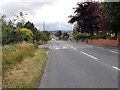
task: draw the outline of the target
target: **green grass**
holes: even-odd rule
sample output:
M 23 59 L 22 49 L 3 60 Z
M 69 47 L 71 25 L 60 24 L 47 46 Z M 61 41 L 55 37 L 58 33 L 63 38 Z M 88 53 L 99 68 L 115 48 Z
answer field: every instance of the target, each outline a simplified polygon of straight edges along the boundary
M 2 46 L 0 44 L 0 90 L 2 87 Z
M 13 44 L 3 46 L 2 51 L 2 57 L 3 69 L 3 73 L 7 71 L 13 67 L 18 63 L 20 63 L 23 58 L 25 57 L 33 54 L 35 50 L 35 46 L 33 44 L 24 42 L 23 43 Z
M 49 51 L 49 48 L 42 48 L 46 51 Z
M 30 54 L 32 53 L 26 53 L 28 54 L 27 57 L 23 57 L 21 61 L 20 59 L 21 62 L 16 64 L 12 69 L 8 70 L 7 71 L 9 72 L 5 72 L 3 78 L 3 88 L 37 88 L 38 84 L 39 81 L 44 71 L 44 67 L 47 60 L 47 56 L 45 51 L 41 49 L 36 49 L 35 52 L 31 51 L 31 50 L 29 51 L 34 53 Z M 12 62 L 13 64 L 13 61 L 11 59 L 10 57 L 10 59 Z M 16 53 L 16 48 L 15 50 Z M 16 57 L 15 59 L 17 60 Z M 17 48 L 19 47 L 15 47 Z

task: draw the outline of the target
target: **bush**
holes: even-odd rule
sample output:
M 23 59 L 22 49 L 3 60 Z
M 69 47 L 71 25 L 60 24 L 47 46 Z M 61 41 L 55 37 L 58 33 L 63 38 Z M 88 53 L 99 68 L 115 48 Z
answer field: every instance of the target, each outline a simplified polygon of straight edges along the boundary
M 48 42 L 46 41 L 42 41 L 42 40 L 38 42 L 38 45 L 46 44 Z
M 118 38 L 114 37 L 110 37 L 112 36 L 108 37 L 108 39 L 115 40 Z
M 79 39 L 85 40 L 85 39 L 90 37 L 90 35 L 88 34 L 76 33 L 75 35 L 74 33 L 74 38 L 76 41 L 81 40 Z
M 105 39 L 106 37 L 101 33 L 99 33 L 96 35 L 91 36 L 92 39 Z
M 24 40 L 23 33 L 19 30 L 8 30 L 4 29 L 3 31 L 2 29 L 2 45 L 6 45 L 7 44 L 20 42 Z
M 92 39 L 100 39 L 102 37 L 98 35 L 93 35 Z
M 20 31 L 24 34 L 23 35 L 25 41 L 33 42 L 33 35 L 32 31 L 26 28 L 22 28 Z

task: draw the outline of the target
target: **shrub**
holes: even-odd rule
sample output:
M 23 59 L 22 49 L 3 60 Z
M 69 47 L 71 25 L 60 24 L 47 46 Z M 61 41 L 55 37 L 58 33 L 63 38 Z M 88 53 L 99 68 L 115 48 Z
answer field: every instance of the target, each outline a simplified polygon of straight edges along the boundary
M 94 39 L 100 39 L 104 38 L 102 34 L 103 33 L 99 33 L 99 34 L 91 36 L 93 40 Z
M 25 42 L 26 41 L 33 42 L 33 35 L 32 31 L 26 28 L 23 28 L 20 30 L 23 34 Z
M 19 30 L 13 30 L 15 29 L 11 30 L 3 29 L 2 32 L 2 44 L 5 45 L 7 44 L 20 42 L 24 40 L 23 33 Z
M 94 39 L 98 39 L 102 38 L 98 35 L 93 35 L 92 39 L 93 38 Z
M 118 38 L 114 37 L 110 37 L 112 36 L 108 37 L 108 39 L 115 40 Z
M 87 38 L 91 37 L 90 36 L 89 34 L 77 33 L 75 34 L 74 35 L 74 39 L 77 41 L 81 39 L 84 40 Z
M 46 44 L 47 42 L 48 41 L 44 41 L 40 40 L 38 43 L 38 45 Z

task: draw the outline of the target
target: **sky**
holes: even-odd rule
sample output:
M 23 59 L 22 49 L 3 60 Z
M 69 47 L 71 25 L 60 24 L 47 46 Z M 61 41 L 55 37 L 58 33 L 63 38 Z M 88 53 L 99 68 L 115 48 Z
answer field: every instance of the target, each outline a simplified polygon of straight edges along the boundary
M 42 31 L 43 29 L 43 22 L 45 22 L 45 29 L 48 30 L 72 30 L 72 25 L 67 22 L 71 19 L 67 17 L 74 14 L 72 13 L 75 11 L 72 8 L 76 7 L 78 2 L 84 1 L 86 0 L 1 0 L 0 7 L 1 8 L 3 9 L 0 10 L 0 14 L 5 15 L 7 20 L 11 20 L 15 18 L 15 16 L 13 16 L 19 14 L 19 12 L 23 12 L 23 13 L 28 15 L 25 16 L 25 20 L 26 22 L 28 21 L 33 22 L 37 28 L 38 29 Z

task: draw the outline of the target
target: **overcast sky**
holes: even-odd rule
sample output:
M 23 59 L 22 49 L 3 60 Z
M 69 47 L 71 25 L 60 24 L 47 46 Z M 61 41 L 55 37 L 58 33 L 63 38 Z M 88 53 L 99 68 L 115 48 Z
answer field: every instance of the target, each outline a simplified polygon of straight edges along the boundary
M 69 19 L 68 16 L 73 14 L 74 10 L 71 8 L 76 7 L 77 2 L 81 2 L 82 0 L 1 0 L 0 3 L 0 8 L 2 8 L 0 12 L 2 13 L 0 14 L 3 14 L 7 16 L 7 19 L 13 19 L 14 17 L 14 15 L 18 14 L 20 12 L 26 13 L 27 15 L 25 19 L 27 20 L 25 21 L 29 21 L 34 23 L 36 27 L 40 30 L 43 30 L 43 23 L 45 20 L 46 26 L 46 30 L 71 30 L 72 28 L 72 26 L 68 23 Z M 86 0 L 83 0 L 84 1 Z

